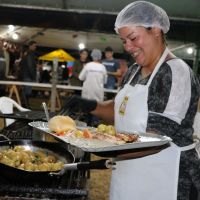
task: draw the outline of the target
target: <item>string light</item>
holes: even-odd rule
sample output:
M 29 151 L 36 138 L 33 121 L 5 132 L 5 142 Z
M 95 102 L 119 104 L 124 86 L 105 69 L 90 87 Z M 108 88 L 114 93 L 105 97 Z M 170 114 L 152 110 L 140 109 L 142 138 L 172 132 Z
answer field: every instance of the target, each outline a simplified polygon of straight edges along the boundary
M 192 49 L 194 48 L 191 47 L 187 48 L 187 52 L 188 54 L 192 54 L 194 50 Z
M 85 48 L 85 44 L 84 43 L 80 43 L 79 46 L 80 51 L 81 50 Z
M 15 34 L 12 34 L 12 37 L 14 40 L 18 40 L 19 39 L 19 35 L 17 33 L 13 33 Z
M 8 25 L 8 29 L 10 33 L 11 32 L 14 31 L 15 27 L 12 25 Z

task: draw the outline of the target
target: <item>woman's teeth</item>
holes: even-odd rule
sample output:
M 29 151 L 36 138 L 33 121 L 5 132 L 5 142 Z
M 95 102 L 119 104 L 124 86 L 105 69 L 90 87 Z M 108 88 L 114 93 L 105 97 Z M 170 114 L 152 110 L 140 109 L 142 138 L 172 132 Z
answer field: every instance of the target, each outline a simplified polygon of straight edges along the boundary
M 133 57 L 137 57 L 138 56 L 140 52 L 138 51 L 137 51 L 133 53 L 132 54 Z

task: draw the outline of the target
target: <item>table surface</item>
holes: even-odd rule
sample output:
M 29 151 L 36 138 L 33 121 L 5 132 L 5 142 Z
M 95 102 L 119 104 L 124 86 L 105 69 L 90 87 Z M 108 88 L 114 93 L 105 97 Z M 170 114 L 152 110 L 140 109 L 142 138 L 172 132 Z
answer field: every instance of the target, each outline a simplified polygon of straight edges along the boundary
M 13 113 L 9 113 L 5 114 L 6 113 L 0 113 L 0 117 L 3 118 L 17 119 L 21 119 L 29 121 L 40 120 L 45 120 L 46 122 L 46 117 L 44 111 L 40 111 L 34 110 L 32 111 L 27 111 L 23 112 L 21 111 L 17 111 Z M 52 117 L 57 113 L 52 113 L 54 112 L 48 114 L 50 114 L 50 117 Z
M 49 83 L 45 83 L 29 82 L 13 81 L 0 81 L 0 85 L 8 85 L 25 86 L 29 86 L 43 88 L 51 88 L 52 86 L 53 85 Z M 81 91 L 82 89 L 83 88 L 79 86 L 65 85 L 57 84 L 56 87 L 57 89 L 70 90 L 77 90 Z M 117 90 L 115 89 L 108 89 L 104 88 L 104 92 L 109 93 L 117 93 Z

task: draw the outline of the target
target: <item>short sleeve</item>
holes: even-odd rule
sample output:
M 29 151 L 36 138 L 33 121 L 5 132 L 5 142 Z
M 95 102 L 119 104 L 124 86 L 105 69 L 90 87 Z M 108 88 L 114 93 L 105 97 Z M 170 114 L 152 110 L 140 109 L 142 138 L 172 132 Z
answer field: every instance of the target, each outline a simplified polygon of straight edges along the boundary
M 193 142 L 193 127 L 192 127 L 197 109 L 198 102 L 199 96 L 199 84 L 197 78 L 189 66 L 180 59 L 176 58 L 167 62 L 163 64 L 154 78 L 149 88 L 148 105 L 149 110 L 147 126 L 147 131 L 154 132 L 171 137 L 174 143 L 180 146 L 187 146 Z
M 86 64 L 81 71 L 79 75 L 79 79 L 82 81 L 84 81 L 86 78 L 87 68 L 87 64 Z
M 150 96 L 153 96 L 149 100 L 150 107 L 149 112 L 163 116 L 168 118 L 174 121 L 179 124 L 181 124 L 181 121 L 184 119 L 190 104 L 191 94 L 191 80 L 189 66 L 180 59 L 173 59 L 167 62 L 164 66 L 162 71 L 162 69 L 154 81 L 154 84 L 150 87 L 152 87 Z

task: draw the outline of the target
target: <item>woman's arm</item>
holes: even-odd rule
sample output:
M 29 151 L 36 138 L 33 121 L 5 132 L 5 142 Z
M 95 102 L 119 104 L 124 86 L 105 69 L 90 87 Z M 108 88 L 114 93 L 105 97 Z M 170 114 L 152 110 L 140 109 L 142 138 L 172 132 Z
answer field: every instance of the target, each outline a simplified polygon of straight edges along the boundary
M 83 67 L 78 77 L 80 79 L 78 80 L 85 81 L 88 68 L 87 65 L 87 63 L 84 68 Z
M 78 79 L 79 74 L 78 69 L 77 63 L 76 60 L 72 68 L 72 73 L 74 77 Z
M 114 101 L 112 100 L 107 100 L 109 101 L 99 102 L 98 101 L 97 106 L 95 110 L 91 112 L 94 115 L 100 118 L 105 121 L 105 123 L 109 124 L 113 124 L 114 122 Z
M 95 101 L 97 100 L 82 98 L 81 96 L 75 95 L 73 95 L 67 99 L 59 114 L 61 114 L 65 113 L 67 111 L 73 113 L 80 112 L 80 111 L 84 113 L 90 113 L 97 116 L 105 121 L 105 123 L 112 124 L 114 123 L 114 102 L 115 101 L 111 100 L 100 102 Z
M 122 74 L 120 69 L 119 69 L 115 72 L 107 72 L 108 75 L 111 75 L 117 77 L 115 78 L 121 77 Z

